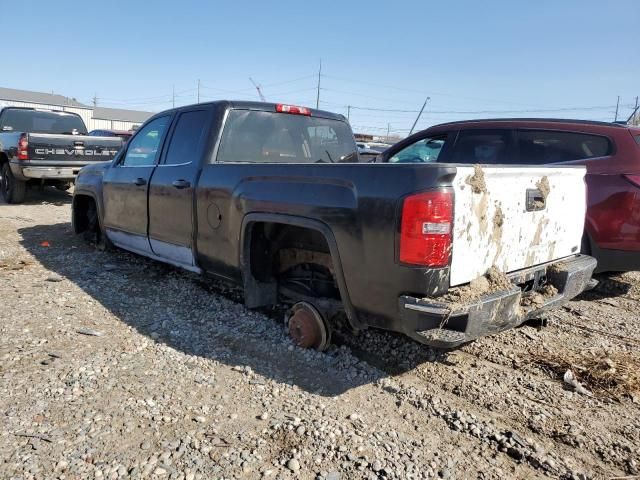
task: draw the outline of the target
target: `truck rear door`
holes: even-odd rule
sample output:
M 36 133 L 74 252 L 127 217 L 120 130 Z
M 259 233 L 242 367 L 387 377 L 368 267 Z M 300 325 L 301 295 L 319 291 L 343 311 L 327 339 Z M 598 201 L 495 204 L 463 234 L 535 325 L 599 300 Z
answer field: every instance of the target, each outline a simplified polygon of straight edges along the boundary
M 164 153 L 158 166 L 154 171 L 150 181 L 149 194 L 149 242 L 154 253 L 168 261 L 188 269 L 194 269 L 196 265 L 193 252 L 194 228 L 194 190 L 209 134 L 211 111 L 206 107 L 201 107 L 179 113 L 174 125 Z

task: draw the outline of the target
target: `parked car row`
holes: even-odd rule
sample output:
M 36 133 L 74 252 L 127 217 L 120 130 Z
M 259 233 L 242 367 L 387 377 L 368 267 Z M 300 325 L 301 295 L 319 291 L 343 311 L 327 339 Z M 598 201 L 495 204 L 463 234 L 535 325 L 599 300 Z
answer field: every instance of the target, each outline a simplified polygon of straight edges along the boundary
M 121 139 L 124 144 L 130 139 L 134 132 L 133 130 L 125 130 L 103 129 L 93 130 L 87 134 L 91 136 L 112 137 L 117 137 Z

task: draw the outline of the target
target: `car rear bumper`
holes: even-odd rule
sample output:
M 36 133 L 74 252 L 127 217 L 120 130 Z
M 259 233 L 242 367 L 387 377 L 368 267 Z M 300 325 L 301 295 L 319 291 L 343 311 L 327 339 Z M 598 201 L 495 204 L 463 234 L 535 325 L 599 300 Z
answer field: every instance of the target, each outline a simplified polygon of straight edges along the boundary
M 591 255 L 597 259 L 598 264 L 596 269 L 596 273 L 605 272 L 619 272 L 636 271 L 640 270 L 640 251 L 601 248 L 591 242 Z
M 524 278 L 517 272 L 508 276 L 514 282 L 513 288 L 482 295 L 465 303 L 455 303 L 439 302 L 435 299 L 421 299 L 409 296 L 402 296 L 398 299 L 400 315 L 405 333 L 419 342 L 438 348 L 452 348 L 477 338 L 509 329 L 539 315 L 543 311 L 564 304 L 589 287 L 590 281 L 597 262 L 593 257 L 582 255 L 577 256 L 546 265 L 536 270 L 528 268 L 528 273 L 537 272 L 538 276 L 545 275 L 548 283 L 557 289 L 557 293 L 541 298 L 532 306 L 525 306 L 527 296 L 517 284 Z

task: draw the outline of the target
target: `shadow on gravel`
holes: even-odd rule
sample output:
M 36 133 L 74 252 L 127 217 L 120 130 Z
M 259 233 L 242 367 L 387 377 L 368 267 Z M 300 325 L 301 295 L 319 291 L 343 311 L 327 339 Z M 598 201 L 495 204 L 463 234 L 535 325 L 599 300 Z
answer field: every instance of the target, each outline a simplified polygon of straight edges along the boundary
M 24 202 L 15 206 L 26 205 L 40 205 L 45 203 L 49 203 L 58 206 L 62 206 L 71 204 L 73 195 L 71 191 L 61 191 L 53 187 L 46 187 L 42 189 L 35 187 L 29 187 L 27 190 L 26 198 Z M 0 195 L 0 205 L 14 206 L 12 205 L 6 204 Z
M 277 382 L 293 384 L 309 392 L 325 396 L 335 396 L 353 388 L 408 371 L 425 362 L 441 362 L 447 365 L 447 355 L 430 349 L 402 335 L 380 331 L 370 330 L 357 334 L 338 332 L 334 335 L 334 346 L 324 353 L 294 348 L 284 330 L 282 309 L 250 311 L 243 306 L 242 292 L 237 288 L 204 276 L 200 276 L 120 250 L 101 252 L 83 242 L 73 234 L 70 223 L 24 227 L 17 231 L 22 237 L 21 244 L 46 268 L 74 283 L 119 319 L 156 342 L 161 342 L 185 354 L 218 361 L 231 366 L 249 367 L 255 372 Z M 102 325 L 90 323 L 87 327 L 101 329 Z M 50 247 L 40 246 L 46 240 Z
M 622 274 L 614 273 L 603 273 L 593 276 L 598 281 L 598 285 L 594 289 L 584 292 L 575 299 L 582 300 L 600 300 L 609 298 L 622 296 L 628 293 L 634 285 L 619 276 Z

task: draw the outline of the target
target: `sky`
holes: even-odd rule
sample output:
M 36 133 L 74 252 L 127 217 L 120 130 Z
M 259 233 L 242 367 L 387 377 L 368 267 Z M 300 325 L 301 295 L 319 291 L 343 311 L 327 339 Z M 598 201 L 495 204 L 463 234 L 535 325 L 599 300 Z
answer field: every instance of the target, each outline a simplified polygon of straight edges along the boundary
M 200 81 L 200 101 L 223 99 L 260 99 L 249 78 L 259 84 L 267 101 L 316 106 L 319 66 L 322 62 L 319 108 L 344 114 L 358 133 L 407 135 L 426 98 L 430 98 L 415 129 L 449 121 L 476 118 L 517 117 L 554 117 L 613 121 L 618 95 L 620 99 L 619 120 L 628 118 L 640 93 L 640 0 L 438 1 L 243 1 L 223 2 L 186 0 L 141 2 L 121 1 L 84 2 L 64 1 L 0 0 L 0 12 L 13 12 L 3 24 L 4 59 L 0 74 L 0 87 L 59 93 L 91 105 L 95 97 L 98 106 L 154 111 L 197 102 Z

